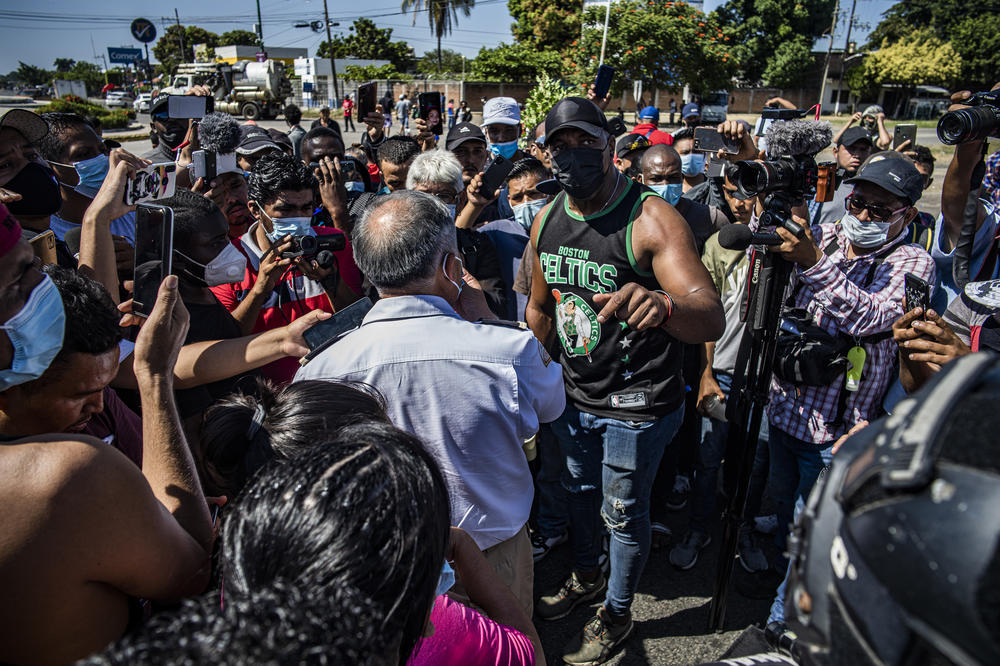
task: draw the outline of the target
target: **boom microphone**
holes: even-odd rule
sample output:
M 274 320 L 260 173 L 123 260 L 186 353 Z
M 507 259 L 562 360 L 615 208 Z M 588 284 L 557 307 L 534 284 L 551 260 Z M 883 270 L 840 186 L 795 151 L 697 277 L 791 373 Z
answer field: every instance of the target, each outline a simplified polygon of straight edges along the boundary
M 801 156 L 805 155 L 814 156 L 826 148 L 832 142 L 833 132 L 831 124 L 827 121 L 818 122 L 803 120 L 791 120 L 772 123 L 765 133 L 767 158 L 774 159 L 784 156 Z
M 749 227 L 744 224 L 735 223 L 723 227 L 719 232 L 718 242 L 724 248 L 732 250 L 744 250 L 751 245 L 780 245 L 784 240 L 776 233 L 770 233 L 752 232 Z
M 235 118 L 222 112 L 215 112 L 205 116 L 200 120 L 198 131 L 199 141 L 203 150 L 210 151 L 221 154 L 233 153 L 240 142 L 240 130 L 239 125 Z

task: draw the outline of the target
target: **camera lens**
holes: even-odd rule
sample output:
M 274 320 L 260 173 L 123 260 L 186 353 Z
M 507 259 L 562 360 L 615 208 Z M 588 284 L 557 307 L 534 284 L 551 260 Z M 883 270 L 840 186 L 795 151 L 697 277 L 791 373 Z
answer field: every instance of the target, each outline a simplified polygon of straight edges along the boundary
M 950 145 L 985 139 L 996 133 L 1000 126 L 1000 108 L 987 105 L 983 105 L 949 112 L 942 116 L 937 125 L 937 134 L 939 139 L 943 144 Z
M 317 239 L 313 236 L 302 236 L 297 239 L 302 252 L 306 255 L 311 255 L 315 253 L 317 248 Z
M 736 171 L 734 183 L 742 196 L 747 197 L 752 197 L 766 190 L 769 178 L 765 163 L 750 161 L 741 161 L 736 164 Z

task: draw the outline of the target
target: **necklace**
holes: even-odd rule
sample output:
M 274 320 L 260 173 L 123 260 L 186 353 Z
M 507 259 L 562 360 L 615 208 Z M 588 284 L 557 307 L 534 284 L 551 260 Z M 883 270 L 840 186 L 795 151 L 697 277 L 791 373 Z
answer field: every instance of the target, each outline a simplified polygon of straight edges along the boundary
M 616 183 L 614 188 L 611 194 L 605 203 L 597 212 L 602 212 L 613 199 L 617 193 L 618 188 L 620 184 L 622 176 L 619 170 L 615 169 L 617 175 L 616 179 Z

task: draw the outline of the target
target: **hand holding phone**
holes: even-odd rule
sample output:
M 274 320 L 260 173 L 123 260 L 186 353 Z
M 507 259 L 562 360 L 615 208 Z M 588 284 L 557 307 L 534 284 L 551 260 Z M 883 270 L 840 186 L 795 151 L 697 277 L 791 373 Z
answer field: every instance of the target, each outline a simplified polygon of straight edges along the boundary
M 136 210 L 135 251 L 133 278 L 134 282 L 133 293 L 132 314 L 145 318 L 149 316 L 155 303 L 158 290 L 163 279 L 172 273 L 173 232 L 174 222 L 172 209 L 165 206 L 139 205 Z
M 199 119 L 210 113 L 214 110 L 214 98 L 209 96 L 195 95 L 168 95 L 167 117 L 170 119 Z
M 608 95 L 615 73 L 615 68 L 608 65 L 601 65 L 596 76 L 594 84 L 594 95 L 598 101 L 603 100 Z
M 920 307 L 925 315 L 930 305 L 930 285 L 923 279 L 911 273 L 904 274 L 904 306 L 908 312 Z
M 176 163 L 172 162 L 153 164 L 136 171 L 135 175 L 129 178 L 125 191 L 125 203 L 130 206 L 160 199 L 172 197 L 176 189 Z
M 369 298 L 364 297 L 335 313 L 332 317 L 319 321 L 303 333 L 303 338 L 310 350 L 300 361 L 301 366 L 305 364 L 335 342 L 343 334 L 360 326 L 364 318 L 374 305 Z
M 435 135 L 439 135 L 443 133 L 443 127 L 441 113 L 441 95 L 437 92 L 420 93 L 418 100 L 419 108 L 419 118 L 423 119 L 427 125 L 427 131 Z
M 915 123 L 897 123 L 894 129 L 893 142 L 892 146 L 894 151 L 907 141 L 910 142 L 903 148 L 911 150 L 916 146 L 916 133 L 917 127 Z
M 356 95 L 357 115 L 358 119 L 364 121 L 369 114 L 375 112 L 376 108 L 377 91 L 375 82 L 366 82 L 358 87 Z
M 741 147 L 741 143 L 739 139 L 735 139 L 721 134 L 715 128 L 707 127 L 697 127 L 694 132 L 693 147 L 694 151 L 701 151 L 715 153 L 721 150 L 728 154 L 739 154 Z
M 492 161 L 483 174 L 480 190 L 480 194 L 492 199 L 497 190 L 501 188 L 514 165 L 512 161 L 501 156 L 497 155 Z

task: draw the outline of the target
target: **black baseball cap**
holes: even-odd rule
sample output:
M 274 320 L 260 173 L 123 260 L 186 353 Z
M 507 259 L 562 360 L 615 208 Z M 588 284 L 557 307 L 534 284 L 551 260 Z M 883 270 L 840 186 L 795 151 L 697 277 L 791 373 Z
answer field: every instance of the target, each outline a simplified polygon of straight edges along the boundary
M 241 140 L 234 152 L 244 155 L 255 153 L 265 149 L 274 149 L 281 150 L 280 146 L 274 141 L 267 130 L 254 125 L 240 125 Z
M 920 199 L 923 189 L 923 178 L 912 162 L 906 158 L 888 151 L 873 156 L 862 168 L 856 176 L 845 181 L 851 184 L 862 182 L 872 183 L 903 199 L 912 205 Z
M 548 113 L 545 119 L 545 145 L 549 144 L 553 136 L 560 130 L 572 127 L 583 131 L 595 137 L 602 137 L 609 133 L 607 119 L 603 112 L 592 101 L 579 97 L 566 97 L 557 102 Z
M 860 141 L 867 141 L 869 145 L 873 145 L 872 139 L 868 131 L 864 127 L 856 126 L 847 129 L 842 133 L 836 145 L 850 146 Z
M 23 109 L 15 108 L 6 112 L 0 119 L 0 127 L 8 127 L 16 130 L 29 142 L 34 144 L 49 133 L 49 127 L 45 120 L 38 115 L 30 111 Z
M 642 134 L 632 133 L 624 136 L 617 141 L 616 146 L 616 157 L 621 158 L 633 151 L 644 150 L 652 145 L 648 138 Z
M 486 144 L 486 137 L 479 126 L 469 122 L 465 122 L 457 124 L 449 130 L 446 140 L 446 150 L 453 150 L 463 143 L 470 140 L 476 140 Z

